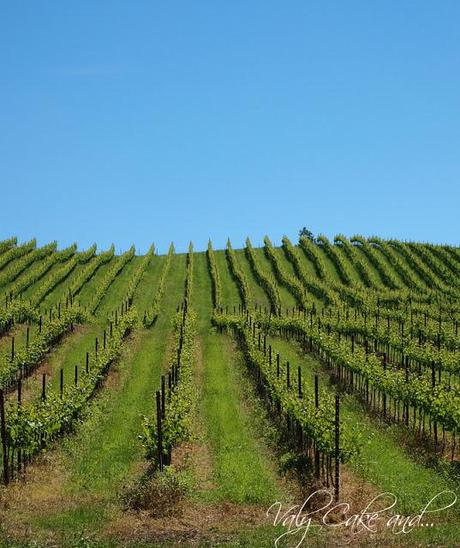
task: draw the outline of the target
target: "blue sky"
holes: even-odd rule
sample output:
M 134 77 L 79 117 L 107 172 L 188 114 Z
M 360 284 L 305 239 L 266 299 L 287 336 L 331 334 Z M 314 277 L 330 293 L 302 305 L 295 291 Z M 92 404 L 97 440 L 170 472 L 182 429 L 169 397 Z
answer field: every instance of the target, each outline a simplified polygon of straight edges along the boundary
M 102 249 L 114 242 L 118 251 L 133 243 L 143 252 L 153 240 L 161 253 L 172 240 L 183 251 L 190 238 L 202 250 L 211 236 L 215 247 L 222 247 L 229 235 L 235 248 L 242 246 L 247 235 L 258 245 L 266 233 L 277 243 L 284 233 L 294 240 L 302 225 L 331 237 L 336 233 L 374 235 L 460 244 L 460 34 L 460 1 L 398 1 L 180 2 L 126 1 L 30 2 L 1 2 L 0 33 L 0 180 L 1 199 L 0 238 L 16 234 L 22 241 L 36 236 L 41 244 L 57 238 L 61 247 L 76 240 L 82 248 L 96 241 Z

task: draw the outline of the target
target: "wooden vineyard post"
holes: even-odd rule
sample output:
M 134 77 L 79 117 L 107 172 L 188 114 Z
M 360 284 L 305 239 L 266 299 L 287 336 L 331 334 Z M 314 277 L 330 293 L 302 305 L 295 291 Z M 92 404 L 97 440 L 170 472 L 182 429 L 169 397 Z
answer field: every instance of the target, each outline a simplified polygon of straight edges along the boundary
M 86 352 L 85 368 L 87 375 L 89 372 L 89 352 Z
M 409 381 L 409 359 L 407 355 L 406 354 L 405 361 L 405 379 L 406 385 Z M 406 427 L 407 426 L 409 426 L 409 403 L 406 402 L 404 406 L 405 410 L 404 417 Z
M 166 393 L 165 386 L 165 377 L 163 374 L 161 377 L 161 410 L 162 418 L 166 417 L 165 416 Z
M 64 381 L 64 372 L 62 368 L 60 370 L 60 395 L 61 399 L 63 397 Z
M 8 452 L 6 428 L 5 410 L 4 401 L 4 394 L 3 389 L 0 389 L 0 420 L 1 430 L 2 444 L 3 466 L 3 480 L 6 486 L 9 482 Z
M 26 332 L 26 349 L 30 348 L 29 347 L 30 333 L 30 329 L 31 328 L 27 327 Z
M 302 398 L 302 381 L 301 372 L 301 368 L 302 367 L 298 366 L 298 394 L 299 398 Z
M 17 388 L 17 401 L 18 409 L 22 404 L 22 380 L 21 377 L 18 381 Z M 21 470 L 22 456 L 22 451 L 18 448 L 17 455 L 17 468 L 18 474 Z
M 339 498 L 340 484 L 340 405 L 339 396 L 340 395 L 336 394 L 335 401 L 335 472 L 334 493 L 335 499 L 337 502 Z
M 318 375 L 315 375 L 314 387 L 315 393 L 315 408 L 318 408 L 319 406 L 319 382 Z
M 158 456 L 158 460 L 159 470 L 163 472 L 163 464 L 162 429 L 162 420 L 161 399 L 161 395 L 159 391 L 157 391 L 156 394 L 157 423 L 157 434 Z
M 315 476 L 318 480 L 320 476 L 320 455 L 318 450 L 316 446 L 315 445 L 314 454 L 314 464 Z M 318 375 L 315 375 L 315 408 L 318 409 L 319 405 L 319 394 Z
M 384 390 L 382 395 L 383 405 L 383 413 L 384 421 L 386 418 L 386 393 Z M 384 371 L 386 371 L 386 367 L 387 357 L 386 353 L 384 353 L 383 358 L 383 367 Z
M 45 401 L 46 399 L 46 373 L 43 373 L 42 378 L 42 401 Z
M 436 449 L 438 445 L 438 434 L 437 421 L 435 420 L 434 419 L 433 423 L 434 443 Z M 434 390 L 436 383 L 435 364 L 433 360 L 431 364 L 432 376 L 432 386 Z

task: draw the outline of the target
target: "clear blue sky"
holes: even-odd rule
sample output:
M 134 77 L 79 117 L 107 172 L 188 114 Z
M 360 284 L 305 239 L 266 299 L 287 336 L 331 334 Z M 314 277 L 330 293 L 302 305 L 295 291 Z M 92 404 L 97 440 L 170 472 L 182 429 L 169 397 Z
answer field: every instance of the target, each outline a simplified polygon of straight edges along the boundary
M 134 243 L 142 252 L 153 241 L 162 253 L 172 239 L 182 251 L 190 238 L 202 250 L 210 237 L 221 248 L 229 235 L 234 246 L 241 246 L 248 234 L 257 245 L 266 233 L 277 243 L 284 233 L 294 239 L 304 224 L 316 234 L 356 233 L 460 244 L 460 1 L 353 1 L 223 2 L 83 1 L 19 1 L 1 2 L 0 31 L 0 239 L 15 234 L 22 240 L 36 236 L 41 244 L 57 238 L 61 247 L 76 240 L 83 248 L 95 241 L 103 248 L 114 242 L 118 251 Z

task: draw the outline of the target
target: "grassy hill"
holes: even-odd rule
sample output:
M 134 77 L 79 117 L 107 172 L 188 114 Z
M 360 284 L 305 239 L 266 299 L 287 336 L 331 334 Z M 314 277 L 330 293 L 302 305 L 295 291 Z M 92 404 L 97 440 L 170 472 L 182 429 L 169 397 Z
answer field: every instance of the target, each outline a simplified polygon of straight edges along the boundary
M 5 484 L 0 489 L 0 535 L 5 545 L 134 546 L 192 544 L 204 545 L 269 546 L 288 529 L 275 522 L 275 501 L 281 501 L 285 512 L 322 488 L 338 501 L 351 505 L 330 512 L 328 525 L 310 528 L 302 545 L 335 546 L 347 540 L 355 545 L 456 546 L 460 537 L 459 505 L 415 519 L 435 495 L 445 492 L 430 508 L 447 506 L 459 490 L 460 364 L 460 247 L 339 236 L 332 243 L 324 237 L 272 243 L 267 237 L 262 248 L 254 248 L 248 239 L 243 249 L 213 250 L 176 254 L 172 245 L 168 255 L 135 255 L 134 248 L 117 257 L 112 250 L 58 251 L 54 244 L 37 249 L 34 241 L 20 246 L 14 238 L 0 243 L 0 376 L 4 406 L 1 465 Z M 364 510 L 380 493 L 392 493 L 371 506 L 381 510 L 373 532 L 349 517 Z M 305 531 L 283 539 L 279 546 L 296 546 Z M 313 499 L 309 511 L 325 504 L 325 495 Z M 395 508 L 383 511 L 395 497 Z M 394 513 L 405 517 L 395 524 Z M 316 525 L 324 512 L 315 514 Z

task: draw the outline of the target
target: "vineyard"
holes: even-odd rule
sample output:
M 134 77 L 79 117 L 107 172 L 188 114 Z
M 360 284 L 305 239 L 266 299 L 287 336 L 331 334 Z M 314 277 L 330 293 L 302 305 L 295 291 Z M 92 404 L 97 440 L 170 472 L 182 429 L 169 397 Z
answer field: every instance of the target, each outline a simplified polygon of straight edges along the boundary
M 224 250 L 195 251 L 191 242 L 187 253 L 176 253 L 173 243 L 163 256 L 152 246 L 145 255 L 137 255 L 134 247 L 119 255 L 111 249 L 58 248 L 56 241 L 39 248 L 35 240 L 20 244 L 13 238 L 0 242 L 0 475 L 0 546 L 173 546 L 177 544 L 251 546 L 281 546 L 328 546 L 343 545 L 458 546 L 460 535 L 459 503 L 431 515 L 401 535 L 402 527 L 359 530 L 348 527 L 311 527 L 302 543 L 302 533 L 285 536 L 287 523 L 274 523 L 275 513 L 266 512 L 279 500 L 287 510 L 322 488 L 333 503 L 350 505 L 347 515 L 360 512 L 380 493 L 392 493 L 397 500 L 392 514 L 415 517 L 439 493 L 438 506 L 448 506 L 460 485 L 460 247 L 339 235 L 332 241 L 323 236 L 273 242 L 267 236 L 260 248 L 247 239 L 242 249 L 229 242 Z M 330 518 L 335 524 L 343 519 L 344 507 L 337 507 Z

